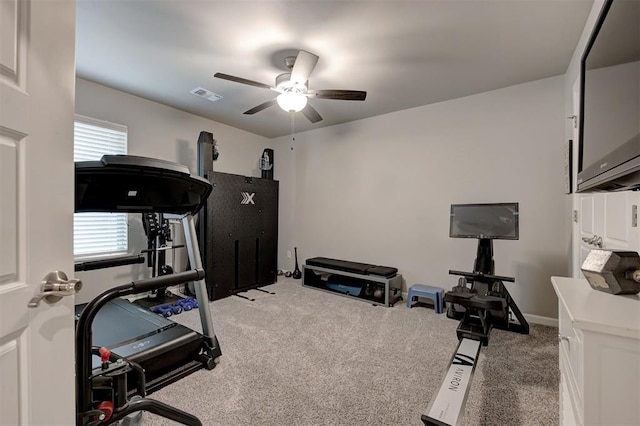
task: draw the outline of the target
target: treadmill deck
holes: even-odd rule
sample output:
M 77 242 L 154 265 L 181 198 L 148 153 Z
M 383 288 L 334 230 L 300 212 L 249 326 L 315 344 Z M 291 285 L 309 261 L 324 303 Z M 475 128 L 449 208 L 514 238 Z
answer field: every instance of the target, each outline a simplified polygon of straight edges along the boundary
M 97 314 L 92 326 L 93 346 L 106 347 L 113 353 L 119 356 L 141 364 L 145 370 L 149 384 L 153 383 L 154 378 L 167 374 L 171 366 L 186 364 L 197 357 L 202 343 L 202 335 L 188 328 L 134 304 L 122 299 L 114 299 L 106 304 Z M 93 355 L 92 360 L 92 368 L 99 368 L 101 364 L 100 357 Z M 80 314 L 85 305 L 76 305 L 76 319 Z

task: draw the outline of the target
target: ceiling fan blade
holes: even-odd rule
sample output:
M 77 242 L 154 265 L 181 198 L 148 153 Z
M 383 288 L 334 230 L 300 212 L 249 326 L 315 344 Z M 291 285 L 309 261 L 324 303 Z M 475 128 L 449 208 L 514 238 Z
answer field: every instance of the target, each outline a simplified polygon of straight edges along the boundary
M 261 104 L 244 112 L 244 114 L 251 115 L 261 111 L 277 103 L 277 99 L 272 99 Z
M 310 90 L 306 94 L 314 97 L 324 99 L 343 100 L 362 101 L 366 100 L 367 92 L 363 91 L 347 90 Z
M 322 120 L 322 118 L 318 112 L 309 104 L 307 102 L 307 105 L 301 111 L 306 118 L 312 123 L 315 123 Z
M 297 56 L 293 67 L 291 73 L 290 81 L 294 83 L 305 84 L 309 78 L 317 63 L 319 57 L 307 51 L 301 50 Z
M 215 73 L 214 77 L 240 83 L 262 88 L 271 89 L 271 86 L 266 84 L 238 77 L 222 73 Z

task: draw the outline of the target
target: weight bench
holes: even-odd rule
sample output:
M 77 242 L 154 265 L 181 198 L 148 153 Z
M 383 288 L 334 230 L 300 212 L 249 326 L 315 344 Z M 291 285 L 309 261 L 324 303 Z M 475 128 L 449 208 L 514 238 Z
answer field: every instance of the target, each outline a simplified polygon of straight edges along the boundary
M 370 264 L 347 261 L 321 257 L 316 257 L 306 260 L 306 265 L 321 267 L 338 271 L 349 272 L 360 275 L 374 275 L 388 278 L 397 275 L 398 269 L 396 268 L 381 266 Z
M 401 296 L 402 275 L 398 273 L 397 268 L 364 263 L 347 261 L 323 257 L 315 257 L 306 260 L 303 270 L 303 278 L 302 285 L 343 295 L 385 306 L 392 306 Z

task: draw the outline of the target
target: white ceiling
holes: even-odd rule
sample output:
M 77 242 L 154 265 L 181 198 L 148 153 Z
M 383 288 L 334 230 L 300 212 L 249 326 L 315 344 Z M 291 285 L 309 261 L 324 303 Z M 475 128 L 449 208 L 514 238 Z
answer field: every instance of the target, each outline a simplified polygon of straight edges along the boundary
M 243 115 L 244 111 L 277 96 L 273 91 L 214 78 L 214 73 L 221 72 L 272 85 L 277 75 L 285 71 L 284 57 L 305 49 L 321 57 L 309 81 L 311 89 L 346 89 L 368 91 L 365 102 L 313 99 L 309 102 L 325 119 L 313 125 L 299 112 L 295 118 L 295 130 L 299 132 L 470 95 L 543 78 L 564 74 L 591 9 L 593 0 L 250 0 L 77 0 L 77 77 L 92 81 L 270 138 L 289 134 L 292 125 L 289 114 L 275 105 L 254 115 Z M 189 93 L 198 86 L 224 96 L 214 103 Z

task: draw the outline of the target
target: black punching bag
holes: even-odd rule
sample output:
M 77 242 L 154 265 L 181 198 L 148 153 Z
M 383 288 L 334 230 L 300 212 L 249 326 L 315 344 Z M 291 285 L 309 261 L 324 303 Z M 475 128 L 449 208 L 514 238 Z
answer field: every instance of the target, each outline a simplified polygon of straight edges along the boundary
M 265 149 L 260 160 L 261 177 L 264 179 L 268 179 L 273 180 L 274 155 L 273 149 Z
M 213 137 L 212 133 L 204 131 L 201 131 L 199 135 L 198 142 L 198 175 L 205 178 L 210 177 L 208 176 L 213 170 L 213 162 L 217 160 L 219 154 L 217 148 L 217 142 Z

